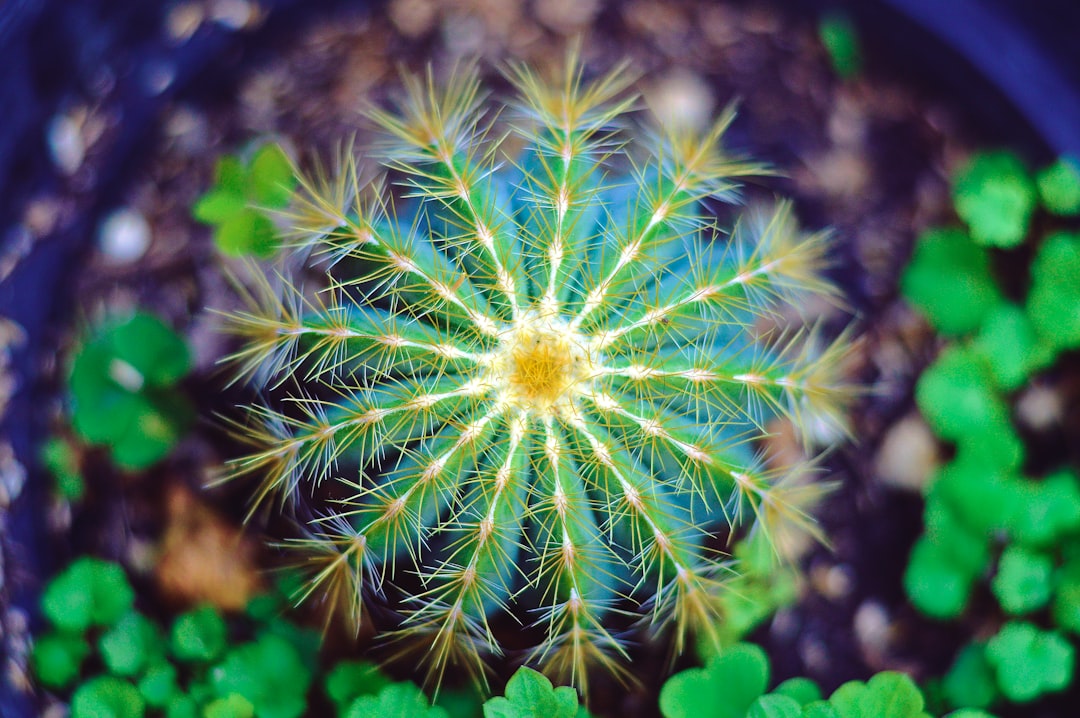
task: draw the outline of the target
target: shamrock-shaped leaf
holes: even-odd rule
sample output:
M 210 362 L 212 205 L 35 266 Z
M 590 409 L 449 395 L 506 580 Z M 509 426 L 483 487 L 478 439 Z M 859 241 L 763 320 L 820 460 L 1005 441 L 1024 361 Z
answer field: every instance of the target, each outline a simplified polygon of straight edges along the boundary
M 1017 541 L 1029 546 L 1050 547 L 1056 544 L 1066 535 L 1080 528 L 1080 483 L 1072 472 L 1067 470 L 1054 473 L 1038 481 L 1023 481 L 1018 484 L 1019 490 L 1013 511 L 1007 526 L 1009 534 Z
M 948 701 L 953 705 L 981 708 L 989 705 L 997 698 L 998 693 L 993 670 L 986 657 L 985 644 L 973 643 L 961 649 L 945 677 L 943 687 Z
M 431 705 L 426 695 L 412 683 L 388 683 L 375 695 L 365 695 L 357 698 L 343 715 L 343 718 L 367 718 L 377 716 L 381 718 L 448 718 L 446 711 L 441 707 Z M 536 715 L 550 715 L 554 718 L 555 714 L 529 713 L 514 713 L 509 715 L 531 716 Z M 485 705 L 485 716 L 488 716 Z
M 660 709 L 665 718 L 743 718 L 753 702 L 764 693 L 768 683 L 769 665 L 764 652 L 760 647 L 750 644 L 737 644 L 710 659 L 704 668 L 695 668 L 680 672 L 666 682 L 660 693 Z
M 130 610 L 134 601 L 134 593 L 122 569 L 119 565 L 84 556 L 75 561 L 48 585 L 42 597 L 42 610 L 55 627 L 65 631 L 78 633 L 92 626 L 108 626 L 113 624 Z
M 207 705 L 203 714 L 205 718 L 253 718 L 255 714 L 254 706 L 247 698 L 234 693 L 227 696 L 216 699 Z
M 812 680 L 805 678 L 796 677 L 783 682 L 772 691 L 773 694 L 782 695 L 792 698 L 801 706 L 817 701 L 822 700 L 822 694 L 818 685 Z
M 209 662 L 214 660 L 226 646 L 226 627 L 223 619 L 216 609 L 211 606 L 203 606 L 180 616 L 174 621 L 171 632 L 171 649 L 174 656 L 181 661 L 196 662 Z
M 266 211 L 286 207 L 297 184 L 290 161 L 279 146 L 267 143 L 255 151 L 247 166 L 236 157 L 226 156 L 219 159 L 215 174 L 215 185 L 197 201 L 192 210 L 196 220 L 215 226 L 214 241 L 219 250 L 226 254 L 235 256 L 250 255 L 268 258 L 277 248 L 276 230 Z
M 1006 612 L 1015 615 L 1034 611 L 1045 605 L 1050 599 L 1053 564 L 1048 556 L 1010 544 L 1004 551 L 999 563 L 998 571 L 992 582 L 992 589 L 1000 604 Z
M 841 718 L 931 718 L 924 710 L 924 697 L 910 677 L 896 672 L 883 672 L 875 675 L 866 683 L 854 681 L 842 685 L 830 696 L 829 701 L 836 709 Z
M 1028 702 L 1046 693 L 1062 690 L 1071 683 L 1074 667 L 1074 650 L 1071 644 L 1055 631 L 1042 631 L 1032 624 L 1025 622 L 1008 622 L 987 644 L 986 654 L 988 662 L 994 667 L 998 685 L 1005 696 L 1015 702 Z
M 82 663 L 91 651 L 84 637 L 60 633 L 49 633 L 35 639 L 31 661 L 35 675 L 42 684 L 54 688 L 62 688 L 71 683 L 79 674 Z
M 945 349 L 937 359 L 920 377 L 916 386 L 916 401 L 921 412 L 935 432 L 943 438 L 953 440 L 983 436 L 986 432 L 1008 424 L 1009 414 L 1006 404 L 994 389 L 993 380 L 985 361 L 974 352 L 964 347 L 954 346 Z
M 573 718 L 577 715 L 579 708 L 577 693 L 573 688 L 564 686 L 556 688 L 544 675 L 526 667 L 520 667 L 506 684 L 505 697 L 495 697 L 487 701 L 483 706 L 484 718 Z
M 70 385 L 73 404 L 72 424 L 78 434 L 88 442 L 108 445 L 115 461 L 124 468 L 137 469 L 149 466 L 164 456 L 185 431 L 193 415 L 191 405 L 173 386 L 190 370 L 190 355 L 183 340 L 153 315 L 139 313 L 118 324 L 106 325 L 85 343 L 75 356 L 71 368 Z
M 125 680 L 111 676 L 102 676 L 83 683 L 74 693 L 71 700 L 71 718 L 141 718 L 145 713 L 145 703 L 136 688 Z
M 99 650 L 106 665 L 112 673 L 121 676 L 136 676 L 153 660 L 159 657 L 163 653 L 161 636 L 157 626 L 144 616 L 136 612 L 130 612 L 124 616 L 113 626 L 100 637 L 98 644 Z
M 148 667 L 137 683 L 138 689 L 149 707 L 162 708 L 166 707 L 178 692 L 177 675 L 177 670 L 172 664 L 165 660 L 160 660 Z
M 1039 342 L 1035 330 L 1023 308 L 1007 302 L 1001 302 L 985 316 L 972 347 L 984 360 L 997 386 L 1008 392 L 1022 386 L 1033 372 L 1046 366 L 1053 361 L 1053 352 L 1049 347 Z
M 976 330 L 985 316 L 1001 299 L 1000 291 L 991 274 L 989 258 L 985 250 L 974 244 L 963 231 L 955 229 L 930 229 L 919 236 L 913 255 L 900 280 L 901 291 L 907 300 L 928 318 L 935 328 L 946 334 L 962 334 Z
M 1008 248 L 1018 246 L 1025 238 L 1036 201 L 1035 186 L 1020 158 L 1012 152 L 1001 151 L 978 154 L 954 176 L 952 194 L 957 213 L 969 226 L 972 238 L 981 245 Z
M 907 594 L 915 606 L 926 615 L 941 619 L 955 618 L 961 614 L 968 602 L 975 579 L 967 569 L 952 562 L 947 552 L 924 537 L 919 538 L 915 544 L 903 578 L 903 584 Z
M 1054 350 L 1065 350 L 1080 347 L 1080 282 L 1076 281 L 1080 273 L 1080 234 L 1060 232 L 1047 237 L 1040 246 L 1031 267 L 1032 284 L 1027 299 L 1026 309 L 1036 332 L 1042 341 Z
M 1075 634 L 1080 634 L 1080 562 L 1074 557 L 1066 563 L 1059 577 L 1053 600 L 1052 611 L 1055 624 L 1059 627 Z
M 220 665 L 212 669 L 211 678 L 215 692 L 221 698 L 234 693 L 244 696 L 254 707 L 256 718 L 298 718 L 306 710 L 306 696 L 311 680 L 311 671 L 301 659 L 295 648 L 286 639 L 270 634 L 264 634 L 255 641 L 234 648 L 227 653 Z
M 1044 207 L 1052 214 L 1063 216 L 1074 216 L 1080 213 L 1080 166 L 1071 158 L 1061 157 L 1054 163 L 1037 174 L 1036 181 L 1040 198 Z

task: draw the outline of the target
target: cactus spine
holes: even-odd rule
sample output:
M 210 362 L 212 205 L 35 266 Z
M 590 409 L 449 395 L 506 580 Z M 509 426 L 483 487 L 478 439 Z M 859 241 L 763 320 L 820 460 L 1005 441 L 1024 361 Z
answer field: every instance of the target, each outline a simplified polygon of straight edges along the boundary
M 618 70 L 590 82 L 574 59 L 553 83 L 522 67 L 507 73 L 519 95 L 503 118 L 489 115 L 475 70 L 457 71 L 441 91 L 431 76 L 406 78 L 406 97 L 397 110 L 371 112 L 388 137 L 381 164 L 395 186 L 365 178 L 350 147 L 333 169 L 310 173 L 286 215 L 297 255 L 326 272 L 326 286 L 307 294 L 291 281 L 257 280 L 246 310 L 229 316 L 244 345 L 233 357 L 238 373 L 283 388 L 287 401 L 254 405 L 237 431 L 258 449 L 232 464 L 232 474 L 258 476 L 257 503 L 271 497 L 311 518 L 297 544 L 308 551 L 312 579 L 305 590 L 346 606 L 353 622 L 392 585 L 415 586 L 400 603 L 399 635 L 422 637 L 431 676 L 458 662 L 482 679 L 483 656 L 502 652 L 491 617 L 506 611 L 544 636 L 527 659 L 585 688 L 588 666 L 600 663 L 618 672 L 625 649 L 606 617 L 633 611 L 655 626 L 673 626 L 677 651 L 690 635 L 714 639 L 725 575 L 739 569 L 702 545 L 724 520 L 770 534 L 787 522 L 811 525 L 802 508 L 819 490 L 791 480 L 800 467 L 777 469 L 762 458 L 755 442 L 769 416 L 839 423 L 845 391 L 836 372 L 845 342 L 821 349 L 813 331 L 769 333 L 766 320 L 808 295 L 835 295 L 820 273 L 826 262 L 825 236 L 799 232 L 788 204 L 740 220 L 724 238 L 702 200 L 734 203 L 738 178 L 761 173 L 762 167 L 727 156 L 720 145 L 731 111 L 702 133 L 656 131 L 629 138 L 628 74 Z

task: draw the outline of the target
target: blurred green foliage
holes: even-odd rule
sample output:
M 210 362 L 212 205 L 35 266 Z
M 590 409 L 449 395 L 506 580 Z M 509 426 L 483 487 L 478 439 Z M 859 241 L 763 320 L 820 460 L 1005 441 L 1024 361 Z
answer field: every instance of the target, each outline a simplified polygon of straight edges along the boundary
M 952 706 L 988 707 L 1001 699 L 1022 703 L 1070 685 L 1074 648 L 1063 632 L 1080 633 L 1080 477 L 1072 467 L 1053 470 L 1042 476 L 1024 475 L 1025 447 L 1012 422 L 1013 394 L 1038 373 L 1053 367 L 1063 353 L 1080 348 L 1080 235 L 1059 219 L 1080 213 L 1080 176 L 1071 162 L 1063 159 L 1031 178 L 1019 157 L 1005 151 L 978 154 L 955 176 L 953 191 L 957 213 L 969 228 L 932 229 L 921 236 L 901 281 L 901 292 L 939 332 L 953 339 L 916 382 L 916 403 L 935 434 L 956 446 L 956 454 L 931 477 L 926 495 L 923 535 L 916 541 L 904 578 L 904 586 L 915 607 L 933 618 L 952 620 L 964 616 L 976 592 L 988 589 L 1005 616 L 1030 620 L 1009 620 L 988 643 L 972 642 L 960 651 L 942 685 L 944 699 Z M 1022 267 L 1023 257 L 1010 251 L 1027 240 L 1032 227 L 1049 228 L 1042 240 L 1035 238 L 1025 296 L 1009 296 L 996 279 L 995 259 Z M 1056 624 L 1057 629 L 1041 629 L 1031 620 Z M 1046 214 L 1036 215 L 1036 199 Z
M 176 385 L 191 371 L 190 353 L 184 340 L 155 316 L 141 312 L 125 319 L 111 321 L 95 329 L 74 352 L 69 380 L 72 408 L 72 425 L 77 435 L 89 443 L 107 446 L 115 463 L 124 469 L 144 469 L 162 459 L 181 437 L 193 420 L 193 407 Z
M 781 683 L 770 692 L 766 692 L 770 681 L 770 666 L 765 652 L 756 645 L 740 643 L 713 657 L 704 667 L 685 670 L 669 678 L 660 693 L 660 710 L 666 718 L 931 718 L 925 707 L 925 698 L 910 677 L 897 672 L 880 672 L 866 681 L 851 681 L 842 685 L 826 699 L 813 681 L 803 678 L 790 679 Z M 951 712 L 949 718 L 989 718 L 989 714 L 974 710 Z
M 297 183 L 290 160 L 277 144 L 265 144 L 254 150 L 247 161 L 236 155 L 222 155 L 216 165 L 213 186 L 197 200 L 192 209 L 193 215 L 198 221 L 214 226 L 214 243 L 222 253 L 233 256 L 269 257 L 278 249 L 277 232 L 269 213 L 287 206 Z

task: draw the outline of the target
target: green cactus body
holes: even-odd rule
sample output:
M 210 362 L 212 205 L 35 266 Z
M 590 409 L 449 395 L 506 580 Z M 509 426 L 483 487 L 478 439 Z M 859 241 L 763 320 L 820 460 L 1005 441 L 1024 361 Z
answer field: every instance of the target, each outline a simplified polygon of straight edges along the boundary
M 507 611 L 545 636 L 528 659 L 585 687 L 587 666 L 597 662 L 617 671 L 624 649 L 605 618 L 635 610 L 654 626 L 674 625 L 678 651 L 690 634 L 714 639 L 725 576 L 739 568 L 702 545 L 724 520 L 771 534 L 787 522 L 810 525 L 803 508 L 821 489 L 793 479 L 801 467 L 775 468 L 755 448 L 771 415 L 839 424 L 844 389 L 837 374 L 847 343 L 818 347 L 816 331 L 771 333 L 763 328 L 780 310 L 806 296 L 835 294 L 819 273 L 827 261 L 824 236 L 800 234 L 787 203 L 739 222 L 725 239 L 701 205 L 705 198 L 733 202 L 737 177 L 761 173 L 761 167 L 727 157 L 719 145 L 732 113 L 701 134 L 656 131 L 646 143 L 627 141 L 627 75 L 619 70 L 590 83 L 572 60 L 565 75 L 550 85 L 525 68 L 509 73 L 519 92 L 504 136 L 490 129 L 475 72 L 457 72 L 441 92 L 430 77 L 406 79 L 407 96 L 398 111 L 371 113 L 390 138 L 382 166 L 402 189 L 393 196 L 379 180 L 365 181 L 350 148 L 335 169 L 306 176 L 287 216 L 298 255 L 314 268 L 325 262 L 328 285 L 306 295 L 290 281 L 259 280 L 248 309 L 229 318 L 246 343 L 233 358 L 240 373 L 282 388 L 292 396 L 277 409 L 258 404 L 238 432 L 259 449 L 233 464 L 233 472 L 261 478 L 256 498 L 307 506 L 316 492 L 327 495 L 298 545 L 311 555 L 312 578 L 305 591 L 347 605 L 353 622 L 389 583 L 420 585 L 401 605 L 400 635 L 421 637 L 433 676 L 460 661 L 481 677 L 483 656 L 502 652 L 490 618 Z

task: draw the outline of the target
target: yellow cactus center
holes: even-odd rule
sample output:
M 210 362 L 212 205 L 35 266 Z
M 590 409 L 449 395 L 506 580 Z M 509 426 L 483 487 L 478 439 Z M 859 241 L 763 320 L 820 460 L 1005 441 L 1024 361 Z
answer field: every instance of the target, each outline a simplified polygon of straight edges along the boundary
M 558 413 L 562 407 L 571 405 L 575 397 L 587 387 L 589 378 L 594 374 L 597 362 L 589 350 L 587 341 L 561 321 L 526 312 L 507 332 L 503 339 L 494 364 L 493 382 L 500 387 L 503 400 L 519 408 L 533 410 L 541 414 Z

